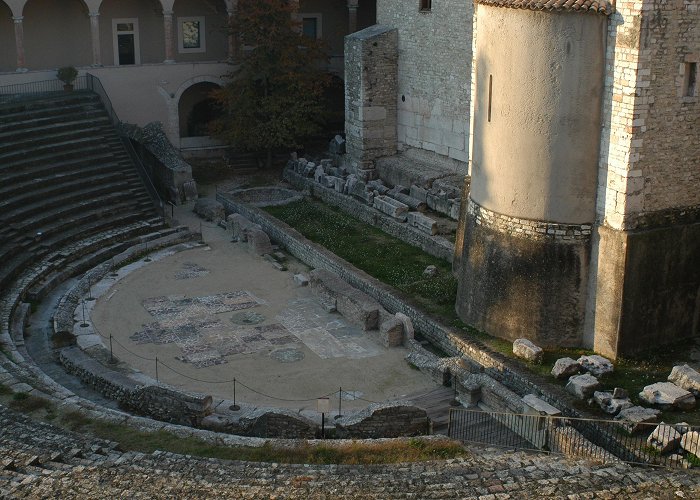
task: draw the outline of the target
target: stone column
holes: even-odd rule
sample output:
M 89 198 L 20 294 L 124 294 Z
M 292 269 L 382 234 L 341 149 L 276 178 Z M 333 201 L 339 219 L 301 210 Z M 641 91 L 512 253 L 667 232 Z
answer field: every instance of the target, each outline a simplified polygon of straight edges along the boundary
M 238 41 L 236 36 L 231 30 L 231 24 L 234 18 L 236 12 L 235 9 L 235 2 L 234 6 L 231 10 L 227 10 L 228 18 L 228 61 L 235 61 L 238 57 Z
M 173 22 L 173 11 L 169 10 L 163 10 L 164 24 L 165 48 L 165 59 L 164 63 L 170 64 L 175 63 L 174 55 Z
M 14 25 L 15 33 L 16 51 L 17 63 L 17 72 L 27 72 L 26 64 L 24 47 L 23 16 L 13 16 Z
M 348 15 L 348 32 L 349 34 L 353 33 L 357 31 L 357 18 L 358 4 L 359 0 L 347 0 Z
M 92 57 L 92 66 L 97 67 L 102 66 L 101 55 L 100 34 L 99 17 L 99 13 L 89 13 L 91 29 Z

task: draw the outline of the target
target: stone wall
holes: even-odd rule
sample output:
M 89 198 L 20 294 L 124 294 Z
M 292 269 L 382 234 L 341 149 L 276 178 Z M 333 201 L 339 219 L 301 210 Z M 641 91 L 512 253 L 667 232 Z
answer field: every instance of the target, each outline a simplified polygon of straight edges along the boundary
M 637 228 L 639 218 L 649 213 L 677 207 L 697 207 L 700 203 L 700 136 L 697 132 L 700 116 L 700 91 L 697 85 L 693 96 L 684 95 L 690 63 L 700 64 L 700 8 L 696 2 L 670 2 L 659 0 L 625 0 L 617 3 L 608 30 L 607 68 L 599 179 L 598 213 L 600 220 L 616 229 Z
M 398 137 L 399 149 L 408 146 L 432 151 L 466 163 L 468 157 L 469 101 L 473 5 L 471 1 L 459 0 L 443 0 L 432 2 L 431 11 L 421 11 L 419 1 L 393 0 L 377 0 L 377 23 L 398 28 L 398 88 L 395 97 L 398 101 Z
M 425 410 L 406 403 L 393 402 L 391 403 L 372 404 L 364 410 L 348 417 L 336 420 L 336 435 L 341 438 L 369 438 L 415 436 L 429 433 L 429 420 Z
M 68 347 L 58 351 L 58 358 L 68 373 L 74 374 L 86 384 L 105 396 L 118 402 L 122 407 L 159 420 L 179 424 L 197 426 L 205 416 L 211 413 L 212 397 L 198 394 L 191 394 L 161 386 L 143 386 L 124 374 L 107 369 L 100 363 L 86 354 L 79 347 Z
M 396 140 L 397 46 L 397 31 L 387 26 L 376 25 L 347 36 L 345 40 L 345 61 L 346 65 L 345 86 L 345 120 L 347 147 L 347 152 L 351 162 L 356 163 L 356 172 L 373 169 L 375 160 L 380 157 L 395 154 L 397 147 Z

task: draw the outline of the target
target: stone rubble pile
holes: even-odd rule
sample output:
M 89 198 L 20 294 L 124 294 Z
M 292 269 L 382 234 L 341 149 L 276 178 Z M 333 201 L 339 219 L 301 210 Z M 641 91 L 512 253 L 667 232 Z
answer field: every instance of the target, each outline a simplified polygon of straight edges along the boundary
M 432 188 L 428 189 L 416 185 L 406 186 L 397 185 L 392 187 L 385 185 L 381 179 L 367 179 L 349 171 L 346 167 L 338 167 L 331 159 L 324 159 L 317 163 L 300 158 L 290 160 L 287 165 L 288 169 L 305 178 L 311 178 L 321 186 L 355 198 L 400 222 L 408 224 L 429 235 L 435 235 L 439 231 L 437 222 L 423 213 L 428 209 L 449 217 L 458 221 L 461 192 L 436 182 Z M 337 138 L 331 141 L 330 150 L 341 149 L 344 143 Z

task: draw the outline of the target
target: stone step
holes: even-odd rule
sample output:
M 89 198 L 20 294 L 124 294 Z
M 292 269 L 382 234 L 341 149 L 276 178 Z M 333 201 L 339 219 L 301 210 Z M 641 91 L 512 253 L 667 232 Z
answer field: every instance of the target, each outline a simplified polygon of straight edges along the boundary
M 15 152 L 22 152 L 33 151 L 50 147 L 58 150 L 72 148 L 72 142 L 87 137 L 96 138 L 100 138 L 103 143 L 110 141 L 108 125 L 103 124 L 97 124 L 93 128 L 71 128 L 54 131 L 47 131 L 41 135 L 17 139 L 4 144 L 0 144 L 0 158 Z
M 0 213 L 6 213 L 21 206 L 26 206 L 36 200 L 43 204 L 58 196 L 92 189 L 96 186 L 120 184 L 125 185 L 133 185 L 141 181 L 136 170 L 130 173 L 115 171 L 88 173 L 70 178 L 62 177 L 54 177 L 51 183 L 44 187 L 40 186 L 33 190 L 18 189 L 13 193 L 7 193 L 0 205 Z
M 21 98 L 8 102 L 0 103 L 0 116 L 6 117 L 15 114 L 29 114 L 35 111 L 41 111 L 47 109 L 59 109 L 66 106 L 75 105 L 79 105 L 84 106 L 88 104 L 94 104 L 101 105 L 99 97 L 96 93 L 81 91 L 70 94 L 51 94 L 35 97 L 28 96 L 25 98 Z
M 19 128 L 13 127 L 11 131 L 0 132 L 0 151 L 12 147 L 19 147 L 24 143 L 30 143 L 30 145 L 39 144 L 44 138 L 57 137 L 62 133 L 69 132 L 93 133 L 98 130 L 108 130 L 112 129 L 112 125 L 105 114 L 103 113 L 95 117 L 63 120 L 51 124 L 36 126 L 29 128 Z
M 13 117 L 4 117 L 0 124 L 0 133 L 11 133 L 16 131 L 44 127 L 62 123 L 69 121 L 96 119 L 106 117 L 106 112 L 102 109 L 96 106 L 92 106 L 88 109 L 81 105 L 75 105 L 66 108 L 61 114 L 57 114 L 49 109 L 44 110 L 44 116 L 34 116 L 28 117 L 24 113 L 20 113 Z
M 109 182 L 94 183 L 86 187 L 51 197 L 42 198 L 15 209 L 0 212 L 0 222 L 7 224 L 19 221 L 24 221 L 23 226 L 27 226 L 26 222 L 34 222 L 56 218 L 65 217 L 78 210 L 88 209 L 99 204 L 107 206 L 110 201 L 118 201 L 134 195 L 146 194 L 145 188 L 140 184 L 128 182 L 126 179 L 118 178 Z M 27 219 L 37 213 L 41 213 L 41 217 L 37 219 Z M 54 211 L 49 210 L 60 206 L 60 210 Z
M 0 171 L 7 171 L 19 167 L 27 166 L 39 163 L 52 162 L 61 159 L 77 158 L 81 156 L 85 147 L 99 146 L 104 149 L 104 141 L 102 137 L 96 136 L 90 136 L 77 139 L 61 142 L 41 145 L 34 148 L 19 149 L 0 154 Z
M 23 168 L 18 168 L 3 174 L 3 184 L 0 188 L 0 192 L 6 192 L 14 189 L 13 185 L 23 184 L 27 187 L 35 183 L 48 182 L 56 176 L 69 175 L 79 172 L 103 171 L 108 168 L 121 171 L 135 169 L 130 160 L 124 159 L 115 159 L 113 153 L 107 150 L 101 145 L 97 145 L 93 148 L 83 150 L 83 155 L 77 158 L 72 158 L 62 161 L 27 166 Z

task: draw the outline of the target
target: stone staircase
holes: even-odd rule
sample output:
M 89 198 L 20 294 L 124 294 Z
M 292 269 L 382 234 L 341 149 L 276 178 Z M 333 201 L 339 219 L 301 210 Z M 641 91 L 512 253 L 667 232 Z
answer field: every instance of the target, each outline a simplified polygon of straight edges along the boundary
M 105 247 L 165 227 L 132 162 L 97 95 L 89 92 L 72 92 L 23 99 L 0 105 L 0 244 L 0 289 L 5 289 L 22 270 L 69 245 L 72 251 L 52 260 L 57 267 L 63 267 L 92 253 L 103 252 Z M 110 234 L 109 239 L 93 238 L 106 233 Z

